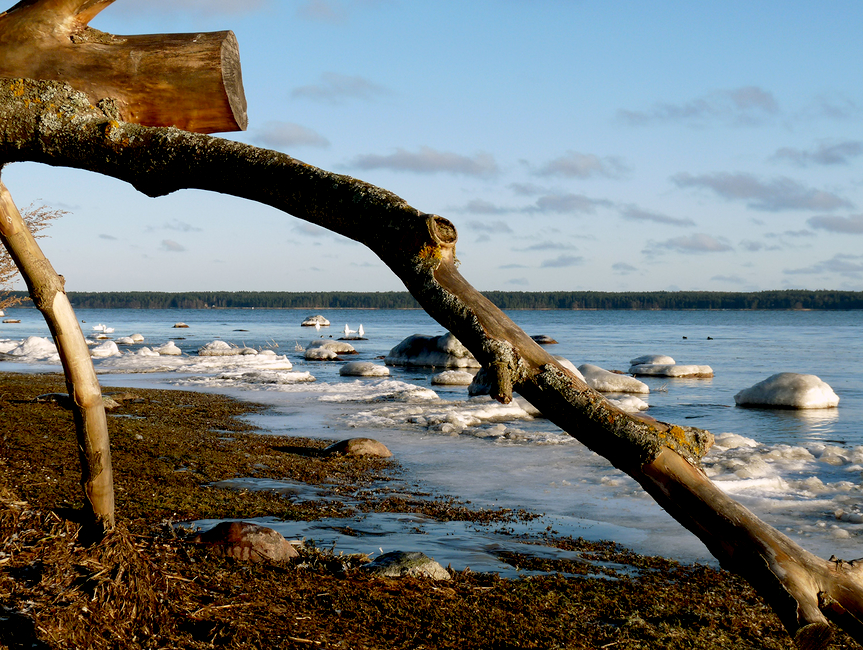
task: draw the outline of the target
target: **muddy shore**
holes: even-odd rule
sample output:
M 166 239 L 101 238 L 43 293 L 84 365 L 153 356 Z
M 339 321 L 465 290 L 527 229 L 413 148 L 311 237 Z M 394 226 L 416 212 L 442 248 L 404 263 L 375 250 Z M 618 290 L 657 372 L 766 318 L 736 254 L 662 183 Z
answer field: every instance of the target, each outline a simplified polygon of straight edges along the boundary
M 545 535 L 528 541 L 575 551 L 578 559 L 549 561 L 527 555 L 500 559 L 546 574 L 514 579 L 467 571 L 451 571 L 451 580 L 371 578 L 361 568 L 368 557 L 338 555 L 306 545 L 294 562 L 252 564 L 216 556 L 190 542 L 179 522 L 210 518 L 249 518 L 267 516 L 288 520 L 323 518 L 354 511 L 417 512 L 436 519 L 499 523 L 532 517 L 526 512 L 475 510 L 455 499 L 371 491 L 357 501 L 358 488 L 395 480 L 402 472 L 397 459 L 363 459 L 321 456 L 326 441 L 268 436 L 237 417 L 264 407 L 207 394 L 168 390 L 106 389 L 119 404 L 109 415 L 119 530 L 96 545 L 84 546 L 79 542 L 80 476 L 72 415 L 54 400 L 36 397 L 66 391 L 61 375 L 0 374 L 0 622 L 0 648 L 459 648 L 793 648 L 793 644 L 771 611 L 740 578 L 713 568 L 638 555 L 612 542 L 597 543 Z M 287 479 L 321 487 L 329 498 L 298 502 L 274 492 L 228 490 L 211 486 L 214 482 L 241 477 Z M 839 634 L 834 648 L 861 647 Z

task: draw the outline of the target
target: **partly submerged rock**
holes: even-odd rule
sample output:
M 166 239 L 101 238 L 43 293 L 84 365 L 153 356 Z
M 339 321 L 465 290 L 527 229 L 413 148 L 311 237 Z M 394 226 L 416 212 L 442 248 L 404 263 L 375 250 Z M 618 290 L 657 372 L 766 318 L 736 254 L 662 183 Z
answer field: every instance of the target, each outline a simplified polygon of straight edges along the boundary
M 389 352 L 385 359 L 386 364 L 392 366 L 420 367 L 463 368 L 479 368 L 480 364 L 451 332 L 440 336 L 429 336 L 417 334 L 406 338 Z
M 432 385 L 445 385 L 468 386 L 474 381 L 474 373 L 462 370 L 447 370 L 432 376 L 431 381 Z
M 584 378 L 585 382 L 592 388 L 597 391 L 607 393 L 631 393 L 644 394 L 649 393 L 649 388 L 645 383 L 638 380 L 633 377 L 612 372 L 591 364 L 583 364 L 577 368 Z
M 752 386 L 737 393 L 734 397 L 735 403 L 740 406 L 800 409 L 815 409 L 832 408 L 838 406 L 839 398 L 828 384 L 815 375 L 794 373 L 777 373 Z
M 339 372 L 340 376 L 376 377 L 389 376 L 390 372 L 387 367 L 367 361 L 353 361 L 347 363 L 340 368 Z
M 91 357 L 100 358 L 104 358 L 114 356 L 118 356 L 121 354 L 115 342 L 108 340 L 90 349 L 90 353 Z
M 250 561 L 256 562 L 268 560 L 273 561 L 284 561 L 297 557 L 298 553 L 291 543 L 273 529 L 246 522 L 222 522 L 211 529 L 192 538 L 192 542 L 208 546 L 213 553 Z
M 352 457 L 369 457 L 388 458 L 392 456 L 392 452 L 382 443 L 376 440 L 368 438 L 352 438 L 337 442 L 327 447 L 321 451 L 321 455 L 327 456 L 334 455 L 340 455 Z
M 401 577 L 405 576 L 418 577 L 427 577 L 437 580 L 447 580 L 451 579 L 449 572 L 437 562 L 420 552 L 412 552 L 394 551 L 380 556 L 372 562 L 363 566 L 363 570 L 375 576 L 382 577 Z
M 160 355 L 167 356 L 178 356 L 182 354 L 182 352 L 173 341 L 169 341 L 164 345 L 153 350 Z
M 173 328 L 190 328 L 188 327 L 190 326 L 183 322 L 178 322 L 173 325 Z
M 314 327 L 317 325 L 321 327 L 326 327 L 330 326 L 330 322 L 326 318 L 321 315 L 314 315 L 306 318 L 301 324 L 301 326 L 308 327 Z
M 633 375 L 638 376 L 656 376 L 678 378 L 710 378 L 715 375 L 711 367 L 706 365 L 694 365 L 646 363 L 631 366 L 628 372 Z
M 215 340 L 199 348 L 198 353 L 199 356 L 227 356 L 250 355 L 257 355 L 258 351 L 252 348 L 244 347 L 240 347 L 221 340 Z
M 304 355 L 304 359 L 311 361 L 332 361 L 339 360 L 338 354 L 333 350 L 321 347 L 317 347 L 315 348 L 310 348 L 305 350 Z
M 558 344 L 558 341 L 551 337 L 543 334 L 544 335 L 532 335 L 531 338 L 537 343 L 541 345 L 547 345 Z
M 663 355 L 644 355 L 630 360 L 630 365 L 633 366 L 645 364 L 654 364 L 673 365 L 676 363 L 674 359 L 669 356 Z
M 330 339 L 315 339 L 308 344 L 307 349 L 311 349 L 322 348 L 330 350 L 338 354 L 358 354 L 357 350 L 349 343 L 342 341 Z

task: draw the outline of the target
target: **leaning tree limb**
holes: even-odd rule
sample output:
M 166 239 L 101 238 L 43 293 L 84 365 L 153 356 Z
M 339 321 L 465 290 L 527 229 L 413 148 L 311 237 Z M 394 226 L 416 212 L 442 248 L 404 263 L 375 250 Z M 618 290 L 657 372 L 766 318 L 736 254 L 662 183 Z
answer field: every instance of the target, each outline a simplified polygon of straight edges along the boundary
M 266 204 L 368 245 L 401 279 L 427 312 L 453 333 L 475 354 L 490 376 L 494 398 L 507 403 L 516 390 L 556 424 L 634 478 L 669 513 L 700 538 L 725 567 L 745 577 L 771 605 L 801 648 L 822 648 L 830 641 L 831 621 L 863 642 L 863 561 L 825 560 L 810 554 L 730 498 L 709 480 L 698 463 L 713 441 L 708 432 L 623 413 L 563 368 L 460 275 L 455 254 L 456 227 L 442 217 L 421 213 L 394 194 L 359 180 L 318 169 L 281 153 L 169 128 L 151 128 L 119 122 L 92 105 L 86 96 L 62 84 L 0 78 L 0 162 L 30 161 L 89 170 L 127 181 L 147 196 L 161 196 L 186 187 L 221 192 Z
M 115 526 L 112 466 L 106 418 L 101 391 L 84 337 L 63 287 L 64 281 L 55 271 L 44 255 L 20 214 L 6 186 L 0 180 L 0 237 L 27 283 L 32 299 L 45 318 L 56 344 L 64 368 L 76 429 L 81 433 L 78 437 L 83 489 L 86 500 L 88 534 L 97 536 Z

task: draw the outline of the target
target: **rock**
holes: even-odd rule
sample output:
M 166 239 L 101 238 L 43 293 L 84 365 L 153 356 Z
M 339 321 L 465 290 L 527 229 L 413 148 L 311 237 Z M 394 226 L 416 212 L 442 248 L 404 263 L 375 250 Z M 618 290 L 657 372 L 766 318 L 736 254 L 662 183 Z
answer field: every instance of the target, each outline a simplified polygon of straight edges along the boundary
M 562 366 L 574 374 L 575 376 L 583 381 L 585 381 L 584 377 L 577 367 L 575 367 L 573 363 L 564 357 L 562 356 L 554 355 L 554 359 Z
M 448 370 L 432 376 L 431 381 L 432 385 L 458 385 L 469 386 L 474 380 L 474 374 L 467 371 L 459 370 Z
M 268 560 L 273 561 L 286 561 L 298 556 L 297 550 L 280 534 L 273 529 L 246 522 L 222 522 L 213 528 L 192 538 L 192 542 L 208 546 L 214 554 L 227 556 L 242 560 L 257 562 Z
M 641 399 L 633 395 L 629 395 L 618 399 L 608 398 L 608 401 L 623 411 L 629 413 L 637 413 L 648 409 L 649 407 L 648 403 Z
M 644 394 L 649 393 L 649 388 L 645 383 L 627 375 L 623 375 L 611 372 L 597 366 L 589 364 L 583 364 L 577 368 L 583 376 L 586 383 L 596 391 L 610 393 L 631 393 Z
M 418 577 L 427 577 L 436 580 L 447 580 L 451 579 L 449 572 L 438 563 L 421 552 L 412 552 L 394 551 L 380 556 L 372 562 L 363 566 L 363 570 L 374 576 L 383 577 L 401 577 L 405 576 Z
M 676 363 L 674 359 L 669 356 L 663 355 L 644 355 L 630 360 L 630 365 L 633 366 L 644 364 L 656 364 L 673 365 Z
M 734 397 L 735 403 L 740 406 L 749 406 L 773 408 L 812 409 L 832 408 L 838 406 L 839 398 L 828 384 L 815 375 L 792 373 L 779 373 L 737 393 Z
M 235 345 L 219 340 L 215 340 L 198 349 L 198 356 L 226 356 L 255 355 L 259 353 L 255 349 L 246 347 L 241 348 Z
M 131 338 L 135 343 L 139 343 L 144 341 L 145 339 L 143 335 L 139 333 L 134 333 L 136 334 L 132 334 L 129 338 Z
M 173 341 L 169 341 L 164 345 L 158 348 L 153 349 L 160 355 L 169 356 L 178 356 L 182 354 L 182 351 L 176 345 Z
M 389 369 L 384 366 L 370 362 L 362 361 L 354 361 L 347 363 L 340 368 L 339 372 L 340 376 L 378 377 L 390 375 Z
M 188 328 L 189 326 L 185 323 L 182 322 L 178 322 L 173 325 L 173 328 Z
M 706 365 L 661 364 L 653 364 L 646 363 L 631 366 L 628 372 L 633 375 L 640 376 L 656 376 L 682 378 L 710 378 L 714 376 L 712 368 Z
M 321 451 L 321 455 L 329 456 L 334 455 L 341 455 L 351 457 L 369 457 L 388 458 L 392 456 L 392 452 L 382 443 L 373 439 L 367 438 L 352 438 L 337 442 L 327 447 Z
M 121 354 L 115 342 L 109 340 L 94 347 L 90 350 L 90 356 L 97 358 L 104 358 L 114 356 L 118 356 Z
M 131 345 L 137 342 L 131 337 L 119 337 L 114 341 L 119 345 Z
M 308 327 L 315 327 L 316 324 L 321 327 L 326 327 L 330 326 L 330 322 L 326 318 L 321 315 L 314 315 L 306 318 L 301 324 L 301 326 Z
M 450 333 L 438 336 L 414 335 L 407 338 L 390 350 L 385 359 L 386 365 L 393 366 L 418 367 L 463 368 L 481 368 L 480 364 L 467 349 Z
M 308 344 L 307 349 L 324 348 L 332 351 L 338 354 L 358 354 L 357 350 L 349 343 L 341 341 L 329 339 L 315 339 Z
M 339 360 L 339 357 L 337 353 L 330 349 L 320 347 L 315 348 L 310 348 L 305 350 L 304 355 L 304 359 L 312 361 L 324 361 Z
M 545 335 L 532 335 L 531 338 L 537 343 L 541 345 L 547 345 L 558 344 L 558 341 L 549 336 Z

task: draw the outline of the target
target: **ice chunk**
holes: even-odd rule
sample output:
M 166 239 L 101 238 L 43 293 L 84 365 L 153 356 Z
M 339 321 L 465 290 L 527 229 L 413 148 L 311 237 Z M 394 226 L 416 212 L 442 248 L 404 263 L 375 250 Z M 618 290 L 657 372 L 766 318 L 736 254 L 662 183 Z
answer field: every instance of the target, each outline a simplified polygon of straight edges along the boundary
M 467 349 L 450 333 L 439 336 L 429 336 L 417 334 L 406 338 L 391 350 L 384 360 L 386 364 L 392 366 L 456 368 L 479 368 L 480 364 Z
M 257 350 L 246 347 L 241 348 L 237 346 L 221 340 L 215 340 L 198 349 L 198 356 L 223 356 L 252 355 L 257 354 Z
M 830 386 L 814 375 L 794 373 L 778 373 L 752 386 L 737 393 L 734 397 L 736 404 L 740 406 L 754 406 L 774 408 L 812 409 L 830 408 L 838 406 L 839 399 Z
M 339 372 L 340 376 L 380 377 L 389 375 L 389 369 L 381 365 L 366 361 L 353 361 L 346 364 L 340 368 Z
M 649 393 L 649 389 L 646 384 L 630 376 L 611 372 L 597 366 L 589 364 L 583 364 L 577 368 L 583 376 L 586 383 L 593 389 L 601 392 L 616 393 L 633 393 L 644 394 Z
M 703 365 L 665 364 L 652 364 L 646 363 L 630 366 L 628 373 L 638 376 L 656 376 L 686 378 L 710 378 L 714 376 L 711 366 Z
M 629 361 L 631 366 L 646 364 L 652 364 L 673 365 L 676 363 L 674 359 L 669 356 L 663 355 L 643 355 Z
M 93 347 L 90 351 L 91 357 L 103 358 L 120 355 L 120 352 L 115 342 L 110 340 Z
M 641 399 L 632 395 L 619 398 L 608 398 L 608 401 L 625 412 L 630 413 L 638 413 L 636 412 L 647 410 L 649 407 L 648 403 Z
M 315 339 L 308 344 L 307 349 L 324 349 L 329 350 L 337 354 L 358 354 L 357 350 L 352 345 L 347 342 L 329 339 Z
M 474 374 L 467 371 L 459 370 L 449 370 L 436 374 L 432 377 L 431 382 L 434 385 L 470 385 L 474 378 Z
M 164 356 L 180 356 L 182 353 L 179 347 L 172 341 L 168 341 L 167 343 L 160 347 L 155 349 L 155 351 Z
M 562 366 L 574 374 L 578 378 L 583 381 L 586 381 L 583 375 L 575 365 L 569 360 L 562 356 L 554 355 L 554 359 Z

